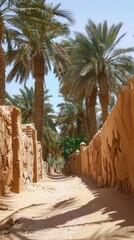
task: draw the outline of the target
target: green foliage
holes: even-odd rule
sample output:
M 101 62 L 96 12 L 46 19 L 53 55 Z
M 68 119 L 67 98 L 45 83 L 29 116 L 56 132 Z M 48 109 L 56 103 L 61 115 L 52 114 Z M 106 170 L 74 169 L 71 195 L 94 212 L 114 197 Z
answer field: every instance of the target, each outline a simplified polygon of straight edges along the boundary
M 86 120 L 85 115 L 86 117 L 85 109 L 85 105 L 84 101 L 82 101 L 78 103 L 76 101 L 74 98 L 68 98 L 64 100 L 66 101 L 65 102 L 58 104 L 59 110 L 59 114 L 57 118 L 57 122 L 56 122 L 60 130 L 60 136 L 63 137 L 67 136 L 70 137 L 77 136 L 83 134 L 85 134 L 87 129 L 86 128 Z
M 52 166 L 55 167 L 56 167 L 56 169 L 60 171 L 61 173 L 63 169 L 65 164 L 65 161 L 61 158 L 60 157 L 58 158 L 55 157 L 50 154 L 49 153 L 47 160 L 48 165 L 52 167 Z
M 49 153 L 47 160 L 47 161 L 50 166 L 54 166 L 54 164 L 56 160 L 56 158 L 50 154 Z
M 61 155 L 65 157 L 64 158 L 66 161 L 67 159 L 71 154 L 77 150 L 81 149 L 80 148 L 80 144 L 81 142 L 85 142 L 86 144 L 87 140 L 87 136 L 81 135 L 82 136 L 77 136 L 69 138 L 70 137 L 68 137 L 64 139 L 59 139 L 59 142 L 58 142 L 60 150 L 61 150 Z
M 48 95 L 48 89 L 45 89 L 44 94 L 44 113 L 43 136 L 43 143 L 45 148 L 44 159 L 46 159 L 48 154 L 51 153 L 56 154 L 58 150 L 57 147 L 56 140 L 57 142 L 57 131 L 55 125 L 55 120 L 56 116 L 54 112 L 53 107 L 50 102 L 50 99 L 51 95 Z M 27 123 L 32 123 L 33 121 L 33 114 L 34 106 L 33 108 L 34 96 L 34 91 L 32 87 L 29 89 L 25 84 L 24 89 L 20 89 L 20 94 L 18 95 L 13 95 L 13 97 L 11 97 L 7 92 L 6 95 L 6 104 L 9 105 L 13 105 L 20 109 L 22 114 L 22 123 L 26 124 Z
M 55 166 L 57 170 L 58 170 L 62 173 L 63 168 L 64 169 L 65 162 L 66 161 L 61 158 L 58 158 L 55 162 Z

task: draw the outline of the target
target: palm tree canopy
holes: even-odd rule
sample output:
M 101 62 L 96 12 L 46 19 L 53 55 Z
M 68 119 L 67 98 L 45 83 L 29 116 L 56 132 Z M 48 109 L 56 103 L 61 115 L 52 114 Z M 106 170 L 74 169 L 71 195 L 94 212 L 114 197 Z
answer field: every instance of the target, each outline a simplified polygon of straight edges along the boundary
M 45 90 L 44 99 L 45 110 L 44 115 L 43 134 L 43 143 L 45 147 L 45 152 L 46 150 L 45 157 L 46 157 L 48 153 L 56 153 L 58 152 L 57 145 L 57 132 L 55 123 L 56 119 L 56 115 L 55 114 L 52 106 L 50 102 L 51 95 L 48 95 L 48 89 Z M 20 94 L 18 95 L 14 95 L 12 98 L 7 92 L 6 95 L 6 104 L 11 105 L 13 105 L 20 109 L 22 114 L 22 121 L 24 124 L 33 122 L 33 115 L 34 95 L 34 91 L 32 86 L 30 89 L 26 86 L 24 86 L 24 89 L 20 89 Z
M 59 76 L 60 82 L 60 91 L 66 98 L 74 96 L 77 102 L 85 98 L 86 102 L 86 112 L 89 131 L 89 136 L 93 136 L 96 130 L 95 123 L 91 122 L 91 119 L 97 119 L 95 118 L 96 110 L 95 112 L 96 98 L 98 94 L 102 110 L 103 123 L 106 119 L 108 114 L 109 95 L 111 92 L 115 92 L 117 96 L 117 90 L 119 89 L 119 85 L 126 83 L 130 75 L 134 73 L 134 60 L 130 54 L 134 51 L 134 48 L 119 48 L 119 44 L 125 35 L 126 34 L 119 35 L 123 23 L 121 23 L 108 27 L 107 20 L 102 23 L 96 24 L 91 20 L 89 19 L 88 23 L 85 28 L 87 34 L 83 34 L 78 32 L 75 33 L 75 38 L 63 42 L 63 47 L 64 45 L 68 54 L 68 58 L 67 65 L 63 67 L 62 71 Z M 93 115 L 91 117 L 91 111 Z
M 10 105 L 10 104 L 15 106 L 21 110 L 22 116 L 22 122 L 25 123 L 29 123 L 33 122 L 33 98 L 34 94 L 33 87 L 30 88 L 30 89 L 26 86 L 24 86 L 24 89 L 20 89 L 20 94 L 18 95 L 14 95 L 12 98 L 7 92 L 6 95 L 6 103 Z
M 67 100 L 63 103 L 58 104 L 59 109 L 60 108 L 58 117 L 57 118 L 57 124 L 59 127 L 60 131 L 60 135 L 64 137 L 67 136 L 76 136 L 80 134 L 84 134 L 86 133 L 85 114 L 85 105 L 83 101 L 79 103 L 76 102 L 75 99 L 71 98 L 69 99 L 65 99 Z M 78 131 L 78 127 L 79 129 L 79 134 Z
M 58 5 L 54 6 L 46 4 L 46 1 L 31 1 L 29 5 L 27 0 L 23 1 L 19 1 L 17 5 L 17 13 L 19 18 L 15 16 L 12 21 L 12 25 L 17 27 L 16 35 L 10 45 L 11 46 L 8 52 L 7 59 L 7 63 L 13 66 L 11 71 L 7 77 L 7 80 L 10 81 L 15 77 L 17 81 L 21 82 L 26 81 L 31 73 L 35 81 L 34 98 L 34 122 L 37 132 L 37 138 L 42 144 L 43 128 L 43 119 L 44 109 L 43 100 L 44 90 L 45 76 L 50 69 L 51 71 L 51 64 L 53 63 L 58 65 L 59 59 L 60 49 L 55 42 L 55 38 L 61 36 L 69 34 L 69 24 L 74 19 L 71 19 L 71 15 L 65 11 L 60 10 Z M 58 19 L 59 16 L 65 18 L 69 23 L 61 23 Z M 23 12 L 23 8 L 30 5 L 29 9 L 26 9 L 25 14 Z
M 75 39 L 69 39 L 69 41 L 64 43 L 70 57 L 70 62 L 65 72 L 61 78 L 61 89 L 64 91 L 69 86 L 68 92 L 73 95 L 75 93 L 79 92 L 78 89 L 81 89 L 81 93 L 83 90 L 85 95 L 92 93 L 92 88 L 100 81 L 99 79 L 100 73 L 105 72 L 107 76 L 108 86 L 109 84 L 109 90 L 113 91 L 115 86 L 114 82 L 120 81 L 123 85 L 130 75 L 134 73 L 134 60 L 131 55 L 127 55 L 134 51 L 134 47 L 128 48 L 118 48 L 118 45 L 122 39 L 126 35 L 124 34 L 118 36 L 122 26 L 122 22 L 116 25 L 112 25 L 109 29 L 107 21 L 100 23 L 97 26 L 91 19 L 86 26 L 86 30 L 87 36 L 81 33 L 75 32 Z M 102 89 L 105 93 L 105 86 L 106 82 L 104 80 Z
M 57 44 L 54 43 L 54 39 L 57 37 L 69 34 L 69 24 L 73 23 L 74 21 L 72 14 L 68 11 L 63 10 L 59 9 L 60 4 L 54 6 L 54 8 L 52 4 L 46 4 L 46 1 L 29 1 L 26 0 L 22 1 L 16 2 L 16 9 L 14 10 L 16 14 L 10 21 L 14 28 L 10 29 L 10 33 L 9 37 L 13 36 L 13 41 L 9 43 L 7 62 L 9 65 L 13 62 L 13 66 L 11 71 L 7 78 L 7 81 L 11 81 L 15 76 L 15 80 L 21 83 L 27 80 L 32 69 L 32 62 L 30 65 L 30 60 L 32 55 L 36 55 L 38 53 L 43 54 L 46 60 L 45 62 L 46 74 L 48 69 L 51 69 L 51 65 L 54 61 L 54 57 L 58 56 L 58 51 L 60 54 L 60 50 Z M 58 21 L 57 16 L 59 16 L 69 21 L 66 23 L 62 23 Z
M 110 89 L 112 86 L 112 82 L 118 81 L 117 80 L 117 79 L 122 82 L 123 82 L 125 78 L 127 81 L 127 77 L 134 73 L 134 60 L 131 55 L 127 55 L 130 53 L 134 51 L 134 47 L 126 48 L 118 48 L 118 45 L 125 35 L 126 34 L 119 35 L 122 25 L 122 23 L 117 24 L 110 27 L 108 27 L 108 25 L 107 21 L 102 22 L 97 25 L 91 20 L 89 20 L 87 25 L 86 26 L 86 30 L 88 39 L 92 46 L 92 50 L 91 60 L 94 62 L 95 66 L 96 75 L 98 79 L 98 81 L 100 81 L 99 77 L 102 72 L 105 72 L 109 86 Z M 78 41 L 79 44 L 79 38 L 82 34 L 76 33 L 76 42 Z M 106 82 L 104 80 L 102 84 L 103 84 L 102 91 L 106 92 L 105 91 L 105 86 Z M 86 70 L 85 73 L 86 75 Z
M 29 123 L 33 122 L 33 115 L 34 97 L 34 91 L 32 86 L 30 89 L 29 89 L 25 84 L 24 89 L 20 89 L 20 94 L 16 95 L 15 94 L 12 98 L 6 91 L 6 104 L 11 105 L 13 105 L 20 109 L 22 114 L 22 122 L 25 123 Z M 45 107 L 44 118 L 44 125 L 50 126 L 55 132 L 55 125 L 53 120 L 56 118 L 52 105 L 50 102 L 51 95 L 48 95 L 49 90 L 47 88 L 44 93 L 44 103 Z

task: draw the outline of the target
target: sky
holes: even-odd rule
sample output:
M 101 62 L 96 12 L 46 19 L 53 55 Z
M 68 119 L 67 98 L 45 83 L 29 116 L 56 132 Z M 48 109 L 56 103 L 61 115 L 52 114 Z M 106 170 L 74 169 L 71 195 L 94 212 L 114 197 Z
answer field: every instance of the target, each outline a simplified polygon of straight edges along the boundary
M 126 36 L 122 40 L 119 47 L 125 47 L 125 48 L 134 46 L 134 0 L 46 0 L 46 3 L 53 3 L 54 6 L 59 3 L 61 4 L 60 9 L 62 9 L 70 11 L 75 19 L 75 23 L 70 27 L 72 36 L 75 31 L 80 32 L 86 34 L 85 29 L 87 23 L 89 18 L 97 24 L 106 20 L 107 20 L 109 28 L 113 24 L 117 24 L 122 21 L 123 25 L 119 34 L 126 33 Z M 57 79 L 51 71 L 45 78 L 46 88 L 50 90 L 48 94 L 54 96 L 50 98 L 50 103 L 52 104 L 55 111 L 58 112 L 57 104 L 63 102 L 63 99 L 59 95 L 59 83 Z M 21 85 L 17 84 L 13 81 L 6 85 L 6 90 L 10 95 L 19 94 L 19 89 L 24 87 Z M 28 87 L 34 86 L 34 81 L 31 77 L 27 82 Z

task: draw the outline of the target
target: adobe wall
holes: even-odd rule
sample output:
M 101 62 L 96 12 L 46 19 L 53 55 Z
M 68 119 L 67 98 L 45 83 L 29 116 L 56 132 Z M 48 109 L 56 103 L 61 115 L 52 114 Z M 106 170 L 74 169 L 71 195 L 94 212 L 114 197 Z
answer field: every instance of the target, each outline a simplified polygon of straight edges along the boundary
M 39 142 L 37 142 L 37 134 L 33 124 L 23 125 L 21 123 L 21 114 L 20 110 L 12 106 L 0 106 L 0 195 L 4 195 L 6 193 L 11 189 L 14 192 L 18 193 L 24 190 L 24 184 L 30 181 L 36 182 L 42 178 L 42 151 L 41 146 Z
M 11 113 L 11 109 L 6 107 L 1 107 L 0 105 L 0 196 L 1 194 L 3 195 L 7 189 L 8 185 L 10 185 L 12 180 L 13 166 L 13 160 L 12 141 L 12 122 Z
M 129 194 L 132 193 L 134 194 L 134 77 L 132 77 L 129 82 L 128 86 L 122 88 L 119 96 L 115 106 L 110 114 L 101 130 L 99 130 L 92 140 L 88 146 L 82 145 L 79 155 L 81 159 L 81 164 L 80 173 L 84 175 L 88 175 L 92 177 L 100 186 L 109 186 L 113 187 L 115 186 L 121 191 Z M 70 158 L 71 164 L 74 167 L 73 162 L 77 160 L 78 156 L 76 157 Z M 68 172 L 69 165 L 67 170 Z M 74 168 L 73 172 L 75 172 Z

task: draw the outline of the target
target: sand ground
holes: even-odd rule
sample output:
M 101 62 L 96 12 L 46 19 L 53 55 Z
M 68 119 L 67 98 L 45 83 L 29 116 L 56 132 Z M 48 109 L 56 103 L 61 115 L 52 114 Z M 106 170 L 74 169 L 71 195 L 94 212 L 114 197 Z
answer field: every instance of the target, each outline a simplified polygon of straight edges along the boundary
M 0 239 L 3 240 L 70 240 L 109 240 L 134 239 L 134 197 L 126 195 L 113 188 L 98 188 L 96 184 L 88 177 L 79 177 L 71 176 L 67 177 L 56 175 L 50 178 L 46 177 L 40 182 L 36 183 L 31 183 L 26 186 L 24 192 L 18 194 L 10 193 L 9 195 L 0 198 Z

